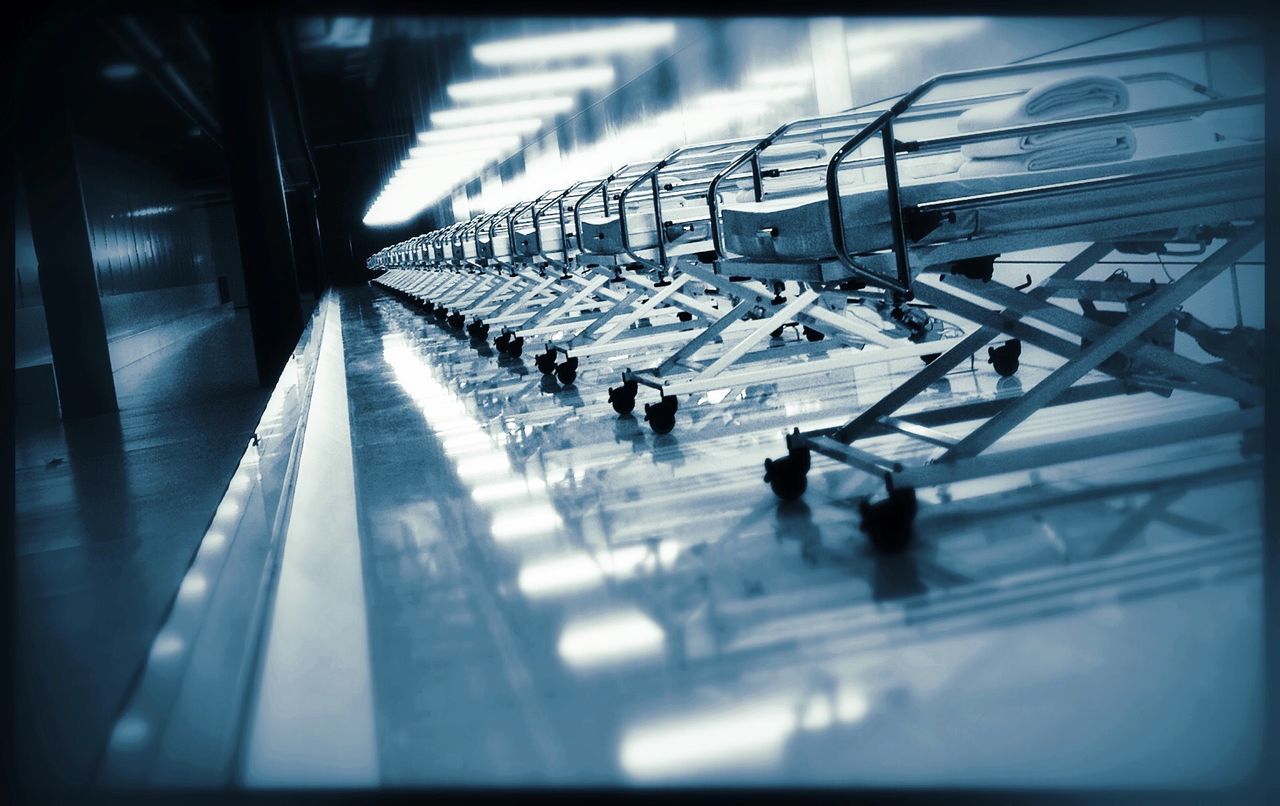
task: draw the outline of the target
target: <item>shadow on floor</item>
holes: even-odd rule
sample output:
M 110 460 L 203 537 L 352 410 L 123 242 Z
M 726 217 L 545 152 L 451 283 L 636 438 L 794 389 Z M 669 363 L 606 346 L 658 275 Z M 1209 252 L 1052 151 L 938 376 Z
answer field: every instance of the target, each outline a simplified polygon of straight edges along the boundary
M 217 323 L 121 369 L 115 374 L 120 413 L 71 422 L 19 422 L 15 460 L 17 605 L 15 676 L 16 767 L 30 788 L 88 785 L 112 724 L 201 537 L 221 497 L 271 392 L 257 385 L 247 313 L 227 309 Z

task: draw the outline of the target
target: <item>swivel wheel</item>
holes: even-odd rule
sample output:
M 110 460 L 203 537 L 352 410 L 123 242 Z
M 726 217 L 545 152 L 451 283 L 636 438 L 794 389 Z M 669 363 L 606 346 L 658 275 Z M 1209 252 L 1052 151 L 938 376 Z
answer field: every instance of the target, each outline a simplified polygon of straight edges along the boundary
M 992 364 L 997 373 L 1003 377 L 1009 377 L 1016 373 L 1019 367 L 1019 358 L 1021 350 L 1021 342 L 1017 339 L 1012 339 L 1001 346 L 989 348 L 989 358 L 988 363 Z
M 795 500 L 801 497 L 807 488 L 807 474 L 810 468 L 811 455 L 808 448 L 794 448 L 789 450 L 788 455 L 779 460 L 766 459 L 764 463 L 765 469 L 764 480 L 769 483 L 772 490 L 782 500 Z
M 644 420 L 649 423 L 653 431 L 657 434 L 666 434 L 673 430 L 675 423 L 675 415 L 678 408 L 678 400 L 673 396 L 664 396 L 658 403 L 646 404 L 644 408 L 645 414 Z
M 425 300 L 421 302 L 423 308 L 427 314 L 434 314 L 436 307 L 434 303 L 428 300 Z
M 490 329 L 490 325 L 477 321 L 474 323 L 475 327 L 475 336 L 477 339 L 482 341 L 486 339 Z
M 507 332 L 504 332 L 495 338 L 494 345 L 501 354 L 506 354 L 508 351 L 511 339 L 511 334 Z
M 638 383 L 633 380 L 625 380 L 620 388 L 610 387 L 608 391 L 608 399 L 614 410 L 620 415 L 628 415 L 634 410 L 638 388 Z
M 803 326 L 803 334 L 806 339 L 811 342 L 816 342 L 821 341 L 825 338 L 825 334 L 817 330 L 811 328 L 807 326 Z
M 525 341 L 523 337 L 512 337 L 508 344 L 507 353 L 513 357 L 519 357 L 522 355 L 524 342 Z
M 566 361 L 555 368 L 555 373 L 558 380 L 565 386 L 572 385 L 576 379 L 578 364 L 578 358 L 574 357 L 570 357 Z
M 876 550 L 888 554 L 901 552 L 910 545 L 914 532 L 914 520 L 919 508 L 914 488 L 894 488 L 886 499 L 873 504 L 864 498 L 859 505 L 861 517 L 860 528 Z
M 448 317 L 448 311 L 446 307 L 442 305 L 435 307 L 433 315 L 435 319 L 440 322 L 445 322 Z
M 547 375 L 551 374 L 556 368 L 556 361 L 557 355 L 555 350 L 549 348 L 543 353 L 538 355 L 535 359 L 535 363 L 538 369 L 542 374 Z
M 447 321 L 450 327 L 455 330 L 460 330 L 463 328 L 465 321 L 465 315 L 460 312 L 455 312 L 447 316 Z

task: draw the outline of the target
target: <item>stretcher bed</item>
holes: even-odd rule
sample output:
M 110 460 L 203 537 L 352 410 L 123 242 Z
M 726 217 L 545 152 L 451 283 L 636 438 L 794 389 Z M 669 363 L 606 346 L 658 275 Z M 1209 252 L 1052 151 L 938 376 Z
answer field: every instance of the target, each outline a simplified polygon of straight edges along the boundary
M 789 434 L 787 457 L 765 462 L 765 479 L 782 499 L 803 495 L 812 452 L 833 458 L 883 481 L 885 498 L 862 500 L 862 529 L 876 546 L 895 551 L 910 543 L 917 507 L 916 490 L 1201 438 L 1241 433 L 1247 443 L 1261 426 L 1261 390 L 1249 358 L 1258 339 L 1243 326 L 1228 334 L 1205 327 L 1180 306 L 1262 245 L 1264 145 L 1244 135 L 1218 131 L 1212 142 L 1193 136 L 1194 124 L 1208 113 L 1262 107 L 1260 93 L 1224 97 L 1184 79 L 1199 97 L 1150 107 L 907 140 L 900 140 L 894 129 L 915 103 L 943 84 L 1185 53 L 1257 46 L 1245 39 L 956 73 L 933 78 L 899 100 L 838 150 L 828 167 L 826 192 L 782 200 L 722 204 L 710 193 L 717 270 L 750 274 L 755 266 L 818 283 L 853 278 L 879 288 L 898 311 L 921 301 L 978 325 L 905 382 L 839 427 Z M 1130 160 L 983 176 L 979 170 L 909 182 L 899 169 L 916 155 L 1032 136 L 1065 134 L 1118 125 L 1172 130 L 1159 149 L 1139 149 Z M 1152 428 L 1130 437 L 1062 439 L 1014 449 L 995 447 L 1035 413 L 1076 400 L 1087 388 L 1122 394 L 1192 392 L 1231 400 L 1239 413 Z M 961 407 L 933 412 L 949 429 L 906 425 L 896 412 L 984 347 L 1000 375 L 1013 375 L 1024 342 L 1060 360 L 1060 364 L 1020 395 L 981 412 Z M 1201 254 L 1190 270 L 1168 282 L 1133 283 L 1120 271 L 1103 281 L 1080 278 L 1112 253 L 1168 254 Z M 1008 283 L 995 275 L 1000 255 L 1034 247 L 1072 247 L 1076 254 L 1045 280 Z M 906 465 L 855 445 L 873 431 L 888 429 L 932 447 L 925 463 Z M 844 162 L 875 138 L 883 144 L 878 157 L 854 159 L 863 182 L 841 181 Z M 1181 332 L 1215 360 L 1195 361 L 1175 349 Z M 882 181 L 865 181 L 865 167 L 880 162 Z M 1124 311 L 1097 309 L 1101 300 L 1124 303 Z
M 901 205 L 912 211 L 907 224 L 914 254 L 923 266 L 1018 249 L 1016 242 L 1032 235 L 1036 245 L 1075 240 L 1084 226 L 1103 236 L 1132 234 L 1131 218 L 1159 217 L 1160 213 L 1222 205 L 1226 219 L 1257 215 L 1263 192 L 1263 143 L 1225 143 L 1120 162 L 1036 172 L 979 177 L 950 176 L 901 186 Z M 756 262 L 835 261 L 830 211 L 826 192 L 758 202 L 725 204 L 722 216 L 725 244 L 730 252 Z M 866 256 L 893 249 L 892 219 L 887 202 L 888 188 L 881 183 L 853 188 L 841 196 L 845 239 L 853 255 Z M 1013 191 L 1057 187 L 1057 191 L 1019 197 Z M 981 206 L 964 201 L 984 197 L 989 201 Z M 1004 202 L 996 194 L 1010 194 Z
M 1007 119 L 969 126 L 993 105 L 1016 106 L 1040 91 L 1039 78 L 1061 70 L 1092 69 L 1252 44 L 1229 40 L 945 74 L 882 106 L 788 123 L 729 159 L 731 144 L 695 146 L 464 225 L 449 236 L 456 245 L 448 277 L 430 286 L 446 302 L 504 328 L 500 338 L 519 344 L 554 331 L 569 333 L 540 356 L 539 368 L 575 371 L 578 358 L 642 344 L 669 349 L 651 369 L 623 372 L 624 387 L 609 392 L 616 411 L 630 412 L 640 384 L 660 391 L 662 431 L 672 427 L 676 395 L 747 380 L 836 370 L 863 361 L 925 358 L 926 366 L 880 401 L 839 428 L 790 435 L 787 457 L 766 465 L 766 479 L 782 498 L 802 494 L 812 451 L 884 477 L 889 499 L 868 506 L 863 528 L 879 543 L 892 543 L 914 516 L 912 486 L 1113 449 L 1122 441 L 1048 446 L 1015 456 L 987 455 L 987 449 L 1037 410 L 1084 397 L 1178 388 L 1231 398 L 1245 410 L 1228 428 L 1254 428 L 1260 396 L 1255 378 L 1241 377 L 1240 339 L 1181 319 L 1177 306 L 1261 243 L 1263 144 L 1238 137 L 1192 140 L 1192 125 L 1214 115 L 1261 107 L 1261 94 L 1224 98 L 1182 75 L 1158 70 L 1097 79 L 1102 88 L 1162 82 L 1187 90 L 1182 99 L 1144 108 L 1072 106 L 1074 117 Z M 1023 341 L 1064 362 L 1022 396 L 994 407 L 935 411 L 934 425 L 987 418 L 966 436 L 908 424 L 894 412 L 982 349 L 998 375 L 1015 374 Z M 1206 256 L 1191 272 L 1164 285 L 1082 280 L 1081 275 L 1113 253 L 1174 251 L 1195 248 Z M 992 279 L 1000 255 L 1028 248 L 1076 244 L 1080 252 L 1044 282 L 1008 283 Z M 937 461 L 909 469 L 854 446 L 864 435 L 888 430 L 938 447 Z M 1099 146 L 1113 158 L 1080 163 L 1007 150 L 1007 143 L 1067 142 L 1085 154 Z M 1221 361 L 1194 362 L 1173 349 L 1175 327 Z M 808 342 L 758 350 L 791 324 L 802 325 Z M 978 88 L 960 97 L 925 99 L 937 87 L 968 82 Z M 900 328 L 888 331 L 851 314 L 855 303 Z M 1096 310 L 1099 301 L 1124 302 L 1126 312 Z M 968 329 L 937 325 L 941 317 L 957 317 Z M 467 266 L 489 270 L 482 281 L 462 270 Z M 1184 125 L 1188 135 L 1169 137 L 1170 127 Z

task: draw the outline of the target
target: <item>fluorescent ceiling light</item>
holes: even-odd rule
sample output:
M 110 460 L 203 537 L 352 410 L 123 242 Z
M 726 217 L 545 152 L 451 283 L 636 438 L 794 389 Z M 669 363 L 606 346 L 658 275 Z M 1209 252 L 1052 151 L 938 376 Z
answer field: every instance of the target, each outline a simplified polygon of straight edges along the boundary
M 525 567 L 519 572 L 517 584 L 521 591 L 528 596 L 575 593 L 598 586 L 602 583 L 604 575 L 602 570 L 589 554 L 579 552 L 575 554 L 551 560 L 545 560 Z
M 849 65 L 850 75 L 863 75 L 874 72 L 886 66 L 897 59 L 896 52 L 885 50 L 874 51 L 851 54 Z
M 456 101 L 476 101 L 502 98 L 535 96 L 591 88 L 599 88 L 611 85 L 615 78 L 615 71 L 611 65 L 589 67 L 527 74 L 457 83 L 448 85 L 447 92 L 450 98 Z
M 505 500 L 515 498 L 527 498 L 534 494 L 545 494 L 546 488 L 542 481 L 535 479 L 527 479 L 521 476 L 508 480 L 475 486 L 471 493 L 473 500 L 481 503 Z M 449 449 L 446 443 L 446 451 Z
M 486 65 L 498 65 L 568 59 L 584 55 L 609 54 L 619 52 L 656 48 L 673 42 L 678 30 L 673 22 L 658 22 L 619 25 L 561 34 L 515 38 L 479 44 L 472 47 L 472 55 L 476 62 Z
M 774 68 L 758 71 L 747 76 L 745 82 L 748 86 L 759 87 L 798 84 L 813 84 L 814 74 L 812 67 L 807 65 L 795 65 L 797 66 Z
M 515 119 L 552 116 L 566 112 L 574 107 L 574 99 L 570 96 L 553 96 L 544 98 L 482 106 L 464 107 L 432 112 L 430 118 L 433 126 L 444 127 L 469 125 Z
M 862 720 L 871 709 L 867 697 L 860 689 L 842 682 L 837 684 L 831 699 L 799 691 L 780 696 L 742 701 L 672 716 L 628 729 L 623 735 L 619 750 L 619 764 L 630 777 L 637 780 L 668 779 L 773 767 L 784 757 L 787 740 L 798 730 L 820 731 L 838 724 L 849 725 Z
M 851 22 L 850 26 L 856 26 L 847 39 L 847 46 L 852 55 L 859 51 L 888 49 L 910 44 L 934 43 L 974 33 L 987 25 L 986 18 L 969 17 L 965 18 L 937 18 L 898 23 L 865 25 L 859 22 Z
M 562 522 L 558 514 L 549 502 L 539 502 L 535 504 L 498 512 L 494 517 L 491 524 L 491 533 L 496 540 L 500 540 L 546 534 L 557 529 Z
M 438 156 L 457 156 L 480 152 L 496 152 L 506 150 L 513 150 L 519 148 L 521 140 L 518 136 L 510 135 L 462 142 L 429 144 L 417 146 L 410 149 L 408 160 L 428 158 Z
M 559 655 L 570 666 L 584 670 L 657 658 L 664 653 L 665 631 L 651 618 L 638 610 L 629 610 L 570 622 L 563 631 L 557 646 Z
M 109 80 L 118 81 L 128 80 L 136 77 L 140 71 L 136 64 L 125 62 L 118 62 L 116 63 L 109 63 L 101 68 L 101 75 Z
M 542 125 L 542 120 L 535 118 L 525 118 L 485 124 L 426 131 L 418 134 L 418 140 L 423 144 L 449 143 L 505 135 L 526 135 L 535 133 Z

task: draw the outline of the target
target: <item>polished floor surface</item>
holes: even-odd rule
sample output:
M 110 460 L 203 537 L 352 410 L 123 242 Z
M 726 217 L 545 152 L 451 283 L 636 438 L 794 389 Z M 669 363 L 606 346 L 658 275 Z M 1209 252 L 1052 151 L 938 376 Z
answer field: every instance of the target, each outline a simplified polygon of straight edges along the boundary
M 16 445 L 17 641 L 15 648 L 17 751 L 24 777 L 35 786 L 86 785 L 91 779 L 107 736 L 212 512 L 224 493 L 240 453 L 270 392 L 257 384 L 247 315 L 225 306 L 196 337 L 177 339 L 114 373 L 120 413 L 76 421 L 19 422 Z
M 287 488 L 288 517 L 254 516 L 275 535 L 273 594 L 258 619 L 250 681 L 219 711 L 240 713 L 232 761 L 202 780 L 253 786 L 730 783 L 1029 786 L 1199 786 L 1237 783 L 1256 763 L 1261 731 L 1260 479 L 1256 464 L 1243 463 L 1239 436 L 966 484 L 924 496 L 915 548 L 895 558 L 872 554 L 858 530 L 858 500 L 875 486 L 865 475 L 816 457 L 804 501 L 780 505 L 762 481 L 762 460 L 782 453 L 782 429 L 836 424 L 911 371 L 911 366 L 871 368 L 854 377 L 720 390 L 682 400 L 676 430 L 663 437 L 610 409 L 604 391 L 625 364 L 595 362 L 567 389 L 537 373 L 530 354 L 513 362 L 455 336 L 385 292 L 371 287 L 340 290 L 323 301 L 313 323 L 310 394 L 298 457 L 273 469 L 245 453 L 235 513 L 255 507 L 257 484 Z M 113 735 L 121 783 L 179 782 L 195 768 L 172 763 L 180 746 L 195 747 L 203 727 L 169 708 L 188 694 L 156 695 L 165 685 L 187 692 L 215 606 L 198 619 L 172 616 Z M 1008 439 L 1010 447 L 1055 435 L 1128 428 L 1229 409 L 1209 398 L 1178 392 L 1167 398 L 1143 394 L 1067 406 L 1035 417 Z M 920 406 L 1014 393 L 1048 366 L 1029 353 L 1018 377 L 1002 382 L 986 367 L 958 369 L 920 401 Z M 125 758 L 158 722 L 164 737 L 136 762 Z M 210 533 L 234 552 L 250 521 Z M 162 668 L 186 648 L 193 658 L 167 684 Z M 907 442 L 884 436 L 876 450 L 909 458 Z

